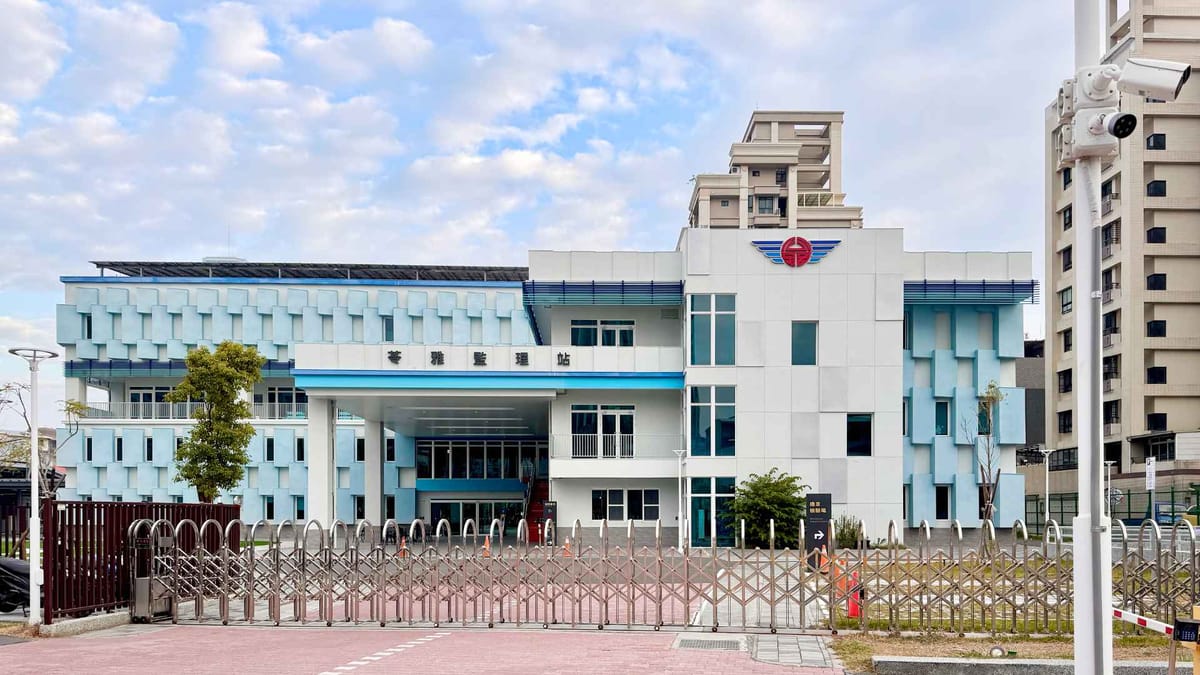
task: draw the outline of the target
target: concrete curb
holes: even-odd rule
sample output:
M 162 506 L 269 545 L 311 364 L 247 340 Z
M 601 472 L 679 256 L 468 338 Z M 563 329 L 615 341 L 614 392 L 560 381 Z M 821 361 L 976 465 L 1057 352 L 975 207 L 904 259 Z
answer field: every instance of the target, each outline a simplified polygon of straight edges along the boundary
M 922 657 L 877 656 L 872 659 L 876 675 L 1075 675 L 1074 661 L 1055 659 L 977 659 Z M 1114 675 L 1165 675 L 1168 671 L 1166 662 L 1140 661 L 1119 661 L 1114 664 Z
M 39 626 L 39 637 L 67 637 L 89 632 L 122 626 L 130 623 L 130 615 L 128 611 L 120 611 L 111 613 L 94 615 L 86 617 L 57 621 L 52 624 Z

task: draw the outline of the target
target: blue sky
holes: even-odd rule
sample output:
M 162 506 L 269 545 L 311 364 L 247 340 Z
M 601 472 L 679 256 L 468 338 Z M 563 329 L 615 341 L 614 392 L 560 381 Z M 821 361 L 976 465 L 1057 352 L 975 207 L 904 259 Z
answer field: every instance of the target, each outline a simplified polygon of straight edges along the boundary
M 725 170 L 728 149 L 754 108 L 845 110 L 845 188 L 850 202 L 863 205 L 867 227 L 905 227 L 908 249 L 1032 250 L 1041 276 L 1043 111 L 1071 67 L 1070 2 L 925 0 L 597 2 L 581 0 L 339 1 L 51 3 L 28 0 L 0 2 L 0 196 L 0 344 L 53 344 L 53 305 L 61 299 L 59 275 L 89 273 L 92 259 L 185 259 L 231 254 L 257 260 L 524 264 L 528 247 L 671 249 L 684 222 L 692 174 Z M 51 424 L 62 393 L 61 374 L 47 370 L 43 421 Z M 0 381 L 24 378 L 21 362 L 0 358 Z M 1027 331 L 1041 336 L 1041 312 L 1027 311 Z

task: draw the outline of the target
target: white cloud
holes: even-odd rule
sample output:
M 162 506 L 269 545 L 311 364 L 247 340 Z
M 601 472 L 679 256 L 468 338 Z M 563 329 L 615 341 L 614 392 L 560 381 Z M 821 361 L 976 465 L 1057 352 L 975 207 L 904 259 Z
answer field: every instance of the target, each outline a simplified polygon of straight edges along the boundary
M 69 51 L 62 28 L 53 21 L 48 6 L 34 0 L 0 0 L 0 46 L 0 99 L 23 100 L 37 96 L 45 85 L 57 72 L 65 55 Z
M 418 27 L 409 22 L 388 18 L 379 18 L 368 28 L 335 32 L 326 36 L 310 33 L 298 33 L 290 39 L 292 52 L 300 58 L 314 65 L 325 74 L 343 83 L 361 81 L 373 77 L 383 68 L 407 73 L 420 65 L 434 45 Z
M 256 9 L 244 4 L 232 2 L 222 2 L 193 17 L 207 27 L 209 35 L 208 56 L 209 62 L 216 68 L 235 75 L 244 75 L 274 70 L 282 64 L 282 59 L 269 49 L 269 37 Z
M 582 87 L 576 90 L 576 108 L 584 113 L 594 114 L 611 110 L 632 110 L 634 106 L 627 93 L 621 90 L 611 91 L 601 87 Z
M 180 31 L 176 25 L 162 19 L 145 7 L 130 2 L 110 9 L 86 2 L 78 6 L 74 39 L 75 52 L 72 66 L 64 75 L 62 87 L 71 97 L 102 104 L 111 103 L 122 109 L 128 109 L 142 102 L 151 87 L 162 83 L 171 71 L 180 39 Z

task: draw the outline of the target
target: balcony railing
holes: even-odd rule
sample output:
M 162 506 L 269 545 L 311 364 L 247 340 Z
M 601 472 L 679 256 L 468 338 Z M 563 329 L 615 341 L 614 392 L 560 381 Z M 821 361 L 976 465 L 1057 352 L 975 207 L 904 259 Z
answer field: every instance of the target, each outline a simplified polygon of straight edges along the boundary
M 201 404 L 193 402 L 181 403 L 153 402 L 96 402 L 89 405 L 81 416 L 86 419 L 132 419 L 155 420 L 189 420 Z M 258 403 L 251 406 L 251 417 L 255 419 L 307 419 L 307 403 Z
M 1104 436 L 1107 437 L 1116 436 L 1121 434 L 1121 425 L 1119 421 L 1111 421 L 1104 424 Z
M 1110 376 L 1106 373 L 1103 382 L 1103 390 L 1105 393 L 1109 393 L 1120 390 L 1120 380 L 1118 376 Z
M 845 195 L 842 193 L 820 192 L 798 192 L 796 206 L 806 208 L 835 206 L 843 206 Z
M 1102 289 L 1103 291 L 1102 302 L 1106 304 L 1110 303 L 1120 297 L 1120 287 L 1119 283 L 1112 283 Z
M 558 459 L 599 459 L 674 458 L 683 445 L 682 437 L 678 435 L 596 433 L 594 434 L 557 434 L 552 436 L 551 457 Z

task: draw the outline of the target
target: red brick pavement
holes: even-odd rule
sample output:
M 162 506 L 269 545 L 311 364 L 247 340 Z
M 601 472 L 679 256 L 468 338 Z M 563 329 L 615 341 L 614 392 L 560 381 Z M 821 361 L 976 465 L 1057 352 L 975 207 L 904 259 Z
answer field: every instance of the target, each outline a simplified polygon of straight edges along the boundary
M 43 639 L 0 647 L 0 662 L 6 672 L 71 673 L 127 673 L 131 672 L 202 673 L 337 673 L 341 675 L 400 673 L 468 675 L 475 673 L 504 674 L 559 673 L 575 675 L 582 673 L 726 674 L 787 673 L 794 675 L 840 675 L 840 669 L 781 666 L 754 662 L 748 653 L 671 648 L 675 634 L 623 631 L 421 629 L 181 626 L 130 627 L 76 638 Z

